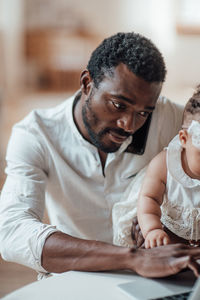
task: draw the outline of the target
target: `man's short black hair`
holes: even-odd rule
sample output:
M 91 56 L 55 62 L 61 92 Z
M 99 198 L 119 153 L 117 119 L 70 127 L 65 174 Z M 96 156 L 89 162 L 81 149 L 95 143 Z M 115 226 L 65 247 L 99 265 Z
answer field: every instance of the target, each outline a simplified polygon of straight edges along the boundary
M 162 55 L 153 43 L 148 39 L 139 34 L 132 32 L 127 33 L 118 33 L 110 37 L 103 40 L 103 41 L 93 52 L 88 63 L 87 68 L 94 83 L 97 88 L 99 84 L 103 79 L 104 75 L 107 72 L 112 74 L 112 69 L 117 66 L 121 63 L 124 63 L 128 68 L 131 71 L 136 75 L 148 82 L 164 82 L 166 74 L 166 70 L 164 60 Z

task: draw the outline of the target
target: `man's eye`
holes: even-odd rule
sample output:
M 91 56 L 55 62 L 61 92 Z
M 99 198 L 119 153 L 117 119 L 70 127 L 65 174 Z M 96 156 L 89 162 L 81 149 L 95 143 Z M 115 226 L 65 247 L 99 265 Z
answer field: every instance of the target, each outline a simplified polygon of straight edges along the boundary
M 120 110 L 122 110 L 126 108 L 124 104 L 118 102 L 112 101 L 113 106 L 117 109 Z
M 138 114 L 143 117 L 147 117 L 149 114 L 149 112 L 143 111 L 141 112 L 138 113 Z

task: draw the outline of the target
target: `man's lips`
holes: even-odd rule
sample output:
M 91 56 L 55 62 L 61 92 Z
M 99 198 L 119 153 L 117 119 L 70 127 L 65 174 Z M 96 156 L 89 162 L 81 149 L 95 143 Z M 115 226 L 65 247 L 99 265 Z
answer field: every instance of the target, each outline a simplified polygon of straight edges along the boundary
M 115 143 L 121 144 L 130 136 L 126 135 L 121 135 L 115 132 L 111 131 L 109 131 L 108 134 L 110 138 L 111 141 Z

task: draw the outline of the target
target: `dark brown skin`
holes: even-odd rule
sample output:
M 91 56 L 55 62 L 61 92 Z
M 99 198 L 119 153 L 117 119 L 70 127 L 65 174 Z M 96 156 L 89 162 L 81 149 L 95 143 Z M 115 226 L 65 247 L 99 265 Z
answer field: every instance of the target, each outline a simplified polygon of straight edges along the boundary
M 80 100 L 75 107 L 74 116 L 75 122 L 80 132 L 85 139 L 91 142 L 87 129 L 85 127 L 82 117 L 82 109 L 85 104 L 87 99 L 91 96 L 92 97 L 91 104 L 92 114 L 89 115 L 91 125 L 93 132 L 97 134 L 103 129 L 108 128 L 120 129 L 129 134 L 132 134 L 144 124 L 149 114 L 154 110 L 156 102 L 161 91 L 162 83 L 149 83 L 133 74 L 124 64 L 120 64 L 115 68 L 113 76 L 107 75 L 104 78 L 97 89 L 96 89 L 88 71 L 86 70 L 82 73 L 81 80 L 81 87 L 82 95 Z M 108 147 L 114 145 L 108 134 L 102 137 L 101 142 Z M 104 166 L 107 154 L 99 149 L 100 158 L 101 156 L 102 166 Z M 93 115 L 95 114 L 97 121 L 93 121 Z M 117 104 L 120 107 L 116 107 Z M 120 144 L 117 145 L 119 148 Z
M 163 277 L 178 273 L 180 271 L 188 267 L 193 271 L 196 276 L 199 276 L 200 268 L 195 259 L 200 258 L 200 248 L 190 248 L 189 246 L 182 244 L 176 244 L 158 247 L 151 249 L 133 249 L 111 245 L 106 243 L 95 241 L 88 241 L 72 237 L 61 232 L 53 234 L 47 239 L 43 250 L 42 263 L 43 266 L 47 271 L 52 272 L 59 273 L 71 270 L 86 271 L 130 270 L 135 272 L 144 277 Z
M 129 269 L 143 276 L 150 277 L 162 277 L 174 274 L 187 267 L 193 270 L 197 276 L 200 268 L 194 260 L 200 257 L 200 248 L 195 248 L 191 249 L 187 246 L 181 244 L 164 246 L 148 250 L 142 249 L 132 249 L 111 245 L 103 242 L 78 239 L 61 232 L 57 232 L 49 236 L 44 245 L 42 255 L 42 266 L 49 272 L 61 273 L 69 270 L 94 271 L 120 270 Z M 132 134 L 143 125 L 149 113 L 153 111 L 162 86 L 162 83 L 148 83 L 133 74 L 124 64 L 120 64 L 114 70 L 114 76 L 106 75 L 97 90 L 95 87 L 88 71 L 86 69 L 81 76 L 81 97 L 75 108 L 74 115 L 74 119 L 78 129 L 84 138 L 92 143 L 82 117 L 82 110 L 88 98 L 90 97 L 90 110 L 87 110 L 87 117 L 90 123 L 93 133 L 97 134 L 106 128 L 113 128 L 114 132 L 119 129 L 128 134 Z M 113 147 L 118 148 L 124 139 L 124 136 L 119 134 L 113 138 L 111 134 L 106 134 L 101 137 L 100 141 L 106 148 Z M 106 159 L 106 152 L 99 149 L 99 154 L 101 159 L 103 172 Z

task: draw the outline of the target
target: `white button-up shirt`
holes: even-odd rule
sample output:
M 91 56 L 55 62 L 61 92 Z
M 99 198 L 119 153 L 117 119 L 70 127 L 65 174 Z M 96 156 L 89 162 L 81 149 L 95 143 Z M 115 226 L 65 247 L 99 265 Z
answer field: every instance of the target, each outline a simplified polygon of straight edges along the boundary
M 145 154 L 140 155 L 124 152 L 133 137 L 129 137 L 123 144 L 117 152 L 108 154 L 103 175 L 97 148 L 84 139 L 75 125 L 73 117 L 73 97 L 54 108 L 43 110 L 36 110 L 32 112 L 23 120 L 14 126 L 8 146 L 6 159 L 7 163 L 7 178 L 3 188 L 0 203 L 0 252 L 4 259 L 26 265 L 40 272 L 46 272 L 41 265 L 41 254 L 45 240 L 51 234 L 59 230 L 73 236 L 85 239 L 92 239 L 112 243 L 113 232 L 112 227 L 112 209 L 114 204 L 122 199 L 122 195 L 130 183 L 132 178 L 140 170 L 160 151 L 168 144 L 172 137 L 176 135 L 181 125 L 182 107 L 172 103 L 165 98 L 160 97 L 154 111 L 147 141 Z M 50 220 L 52 225 L 42 223 L 45 204 L 47 208 Z

